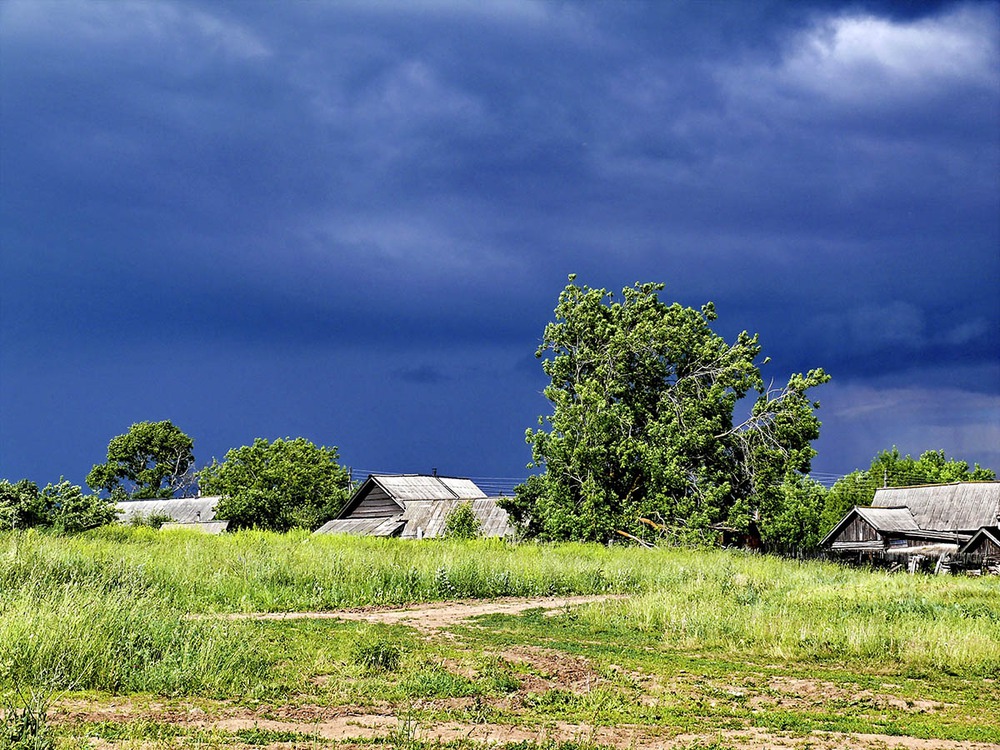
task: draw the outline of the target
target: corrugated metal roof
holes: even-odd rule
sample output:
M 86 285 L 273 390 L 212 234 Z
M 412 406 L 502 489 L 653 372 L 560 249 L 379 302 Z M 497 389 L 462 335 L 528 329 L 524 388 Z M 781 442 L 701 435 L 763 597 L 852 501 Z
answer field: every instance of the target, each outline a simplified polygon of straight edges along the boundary
M 515 529 L 511 526 L 507 512 L 497 505 L 497 498 L 482 497 L 473 499 L 429 500 L 408 501 L 403 516 L 406 525 L 401 534 L 402 538 L 432 538 L 444 536 L 447 515 L 464 502 L 470 502 L 474 513 L 481 525 L 481 537 L 504 537 L 513 536 Z
M 881 508 L 905 506 L 910 510 L 919 527 L 926 530 L 943 531 L 973 531 L 981 527 L 997 525 L 1000 520 L 1000 482 L 962 482 L 949 484 L 894 488 L 881 488 L 876 491 L 872 506 Z
M 337 519 L 329 521 L 314 532 L 316 534 L 350 534 L 364 536 L 377 536 L 384 537 L 395 536 L 405 525 L 401 514 L 389 517 L 361 518 Z
M 480 488 L 468 479 L 419 475 L 372 475 L 371 478 L 385 490 L 390 496 L 399 501 L 422 500 L 444 500 L 458 498 L 470 499 L 487 497 Z
M 168 516 L 176 523 L 194 523 L 215 521 L 215 509 L 220 497 L 215 495 L 207 497 L 135 500 L 123 501 L 116 504 L 120 512 L 119 519 L 122 523 L 127 523 L 135 517 Z
M 857 507 L 855 512 L 878 531 L 919 531 L 920 529 L 909 509 L 905 508 L 875 508 Z

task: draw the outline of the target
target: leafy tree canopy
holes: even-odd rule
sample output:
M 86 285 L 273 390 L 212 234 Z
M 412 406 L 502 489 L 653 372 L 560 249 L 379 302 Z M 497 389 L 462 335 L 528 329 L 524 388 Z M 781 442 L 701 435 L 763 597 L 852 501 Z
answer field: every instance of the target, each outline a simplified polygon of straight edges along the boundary
M 538 419 L 542 429 L 526 431 L 526 440 L 532 447 L 532 466 L 545 469 L 517 488 L 514 497 L 501 502 L 528 534 L 547 539 L 609 540 L 617 528 L 642 535 L 641 516 L 696 530 L 718 522 L 746 530 L 753 519 L 764 530 L 773 518 L 787 514 L 785 478 L 807 472 L 815 452 L 809 444 L 818 437 L 820 425 L 806 391 L 830 378 L 820 369 L 792 376 L 782 389 L 766 387 L 757 362 L 761 352 L 757 336 L 742 332 L 731 345 L 710 329 L 717 315 L 711 302 L 698 310 L 660 301 L 661 284 L 640 284 L 623 289 L 620 300 L 607 290 L 575 285 L 573 275 L 559 297 L 554 321 L 547 325 L 537 355 L 551 381 L 544 393 L 552 405 L 552 415 Z M 750 393 L 756 397 L 744 422 L 734 420 L 735 407 Z
M 96 495 L 84 495 L 81 487 L 64 480 L 54 485 L 50 484 L 40 491 L 34 482 L 22 480 L 14 484 L 0 479 L 0 529 L 31 528 L 51 528 L 59 532 L 77 532 L 112 523 L 117 519 L 117 511 L 113 501 Z
M 193 440 L 169 421 L 156 422 L 141 422 L 133 424 L 127 433 L 114 437 L 109 443 L 106 463 L 95 465 L 86 478 L 87 486 L 96 491 L 106 491 L 115 499 L 171 498 L 177 491 L 193 485 Z
M 880 487 L 897 487 L 965 481 L 988 481 L 997 479 L 994 471 L 975 464 L 971 469 L 968 462 L 955 459 L 948 459 L 943 450 L 932 450 L 924 452 L 918 459 L 902 455 L 895 446 L 890 450 L 883 451 L 874 457 L 868 469 L 855 471 L 839 479 L 827 493 L 821 519 L 821 529 L 824 536 L 855 506 L 870 506 L 873 501 L 876 489 Z
M 222 496 L 216 508 L 217 517 L 230 520 L 234 526 L 244 528 L 254 527 L 282 531 L 297 528 L 314 529 L 337 513 L 349 494 L 349 473 L 338 464 L 337 447 L 319 447 L 304 438 L 277 439 L 272 443 L 258 437 L 251 445 L 230 450 L 222 463 L 214 462 L 197 474 L 202 493 Z

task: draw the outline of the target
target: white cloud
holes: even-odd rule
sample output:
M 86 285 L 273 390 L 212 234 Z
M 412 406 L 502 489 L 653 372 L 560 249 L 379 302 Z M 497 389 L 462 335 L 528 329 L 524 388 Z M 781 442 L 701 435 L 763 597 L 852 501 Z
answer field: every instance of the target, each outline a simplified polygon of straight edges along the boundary
M 909 93 L 924 93 L 961 83 L 995 86 L 998 81 L 998 41 L 996 15 L 989 7 L 963 7 L 942 16 L 909 22 L 897 22 L 872 16 L 841 16 L 827 20 L 796 40 L 778 72 L 782 81 L 835 99 L 861 101 L 872 95 L 895 97 Z

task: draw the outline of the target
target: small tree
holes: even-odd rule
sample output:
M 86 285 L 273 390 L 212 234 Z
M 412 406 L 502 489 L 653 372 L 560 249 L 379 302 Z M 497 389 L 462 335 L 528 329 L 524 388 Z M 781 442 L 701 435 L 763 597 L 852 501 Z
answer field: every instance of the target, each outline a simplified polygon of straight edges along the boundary
M 64 480 L 55 485 L 49 484 L 41 491 L 48 507 L 49 523 L 55 530 L 68 533 L 83 531 L 112 523 L 117 519 L 117 508 L 112 500 L 95 495 L 84 495 L 81 487 Z
M 478 538 L 481 534 L 481 524 L 474 512 L 471 502 L 463 502 L 451 510 L 446 516 L 444 536 L 448 538 L 459 539 L 471 539 Z
M 115 499 L 171 498 L 176 492 L 193 485 L 193 440 L 169 421 L 156 422 L 141 422 L 133 424 L 127 433 L 115 437 L 109 442 L 106 463 L 95 465 L 86 478 L 87 486 L 96 491 L 106 491 Z
M 37 485 L 26 478 L 13 484 L 5 480 L 0 480 L 0 530 L 21 529 L 47 525 L 49 521 L 47 503 Z
M 230 450 L 221 464 L 215 461 L 197 474 L 202 493 L 222 495 L 215 512 L 218 518 L 230 520 L 236 528 L 257 528 L 284 531 L 294 528 L 314 529 L 337 513 L 349 494 L 348 471 L 339 465 L 337 448 L 317 446 L 303 438 L 276 439 L 273 443 L 258 437 L 251 445 Z

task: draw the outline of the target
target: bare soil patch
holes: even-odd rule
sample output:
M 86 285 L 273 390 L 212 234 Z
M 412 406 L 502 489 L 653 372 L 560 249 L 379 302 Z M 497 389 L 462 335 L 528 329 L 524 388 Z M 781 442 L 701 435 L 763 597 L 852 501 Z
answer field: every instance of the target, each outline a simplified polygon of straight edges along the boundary
M 445 601 L 394 608 L 377 607 L 347 610 L 303 612 L 259 613 L 235 613 L 220 615 L 204 615 L 192 616 L 200 619 L 254 620 L 335 619 L 390 624 L 405 624 L 423 632 L 435 632 L 478 616 L 494 614 L 517 614 L 531 609 L 542 608 L 552 612 L 573 606 L 625 598 L 626 595 L 597 595 L 558 597 L 506 598 L 491 600 Z

